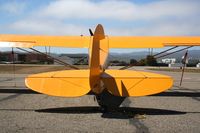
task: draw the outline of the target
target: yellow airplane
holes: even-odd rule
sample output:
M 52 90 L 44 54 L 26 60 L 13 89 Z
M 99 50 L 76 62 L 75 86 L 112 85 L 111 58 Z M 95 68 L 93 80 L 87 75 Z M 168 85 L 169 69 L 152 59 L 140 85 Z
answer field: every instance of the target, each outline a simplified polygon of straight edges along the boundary
M 105 35 L 103 27 L 99 24 L 96 28 L 93 36 L 44 36 L 22 35 L 8 35 L 0 34 L 0 47 L 8 47 L 31 48 L 35 46 L 45 46 L 64 47 L 85 48 L 89 48 L 89 70 L 69 70 L 57 71 L 35 74 L 26 77 L 25 82 L 26 86 L 31 89 L 40 93 L 43 93 L 48 95 L 66 97 L 77 97 L 85 95 L 92 91 L 96 95 L 99 105 L 103 107 L 112 106 L 119 106 L 122 101 L 118 103 L 115 98 L 119 98 L 124 99 L 125 97 L 136 96 L 145 96 L 154 94 L 162 92 L 170 88 L 173 84 L 173 79 L 169 76 L 153 73 L 140 71 L 126 70 L 115 70 L 107 69 L 106 61 L 109 53 L 109 48 L 161 48 L 167 46 L 200 46 L 200 37 L 157 37 L 121 36 L 109 36 Z

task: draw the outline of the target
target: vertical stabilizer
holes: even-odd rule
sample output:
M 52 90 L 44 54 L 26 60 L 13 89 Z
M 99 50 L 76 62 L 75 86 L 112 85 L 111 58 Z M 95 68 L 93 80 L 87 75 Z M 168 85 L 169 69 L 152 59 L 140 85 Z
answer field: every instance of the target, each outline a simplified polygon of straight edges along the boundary
M 98 94 L 102 92 L 102 86 L 100 78 L 101 73 L 105 70 L 105 64 L 108 54 L 108 42 L 107 38 L 104 33 L 104 31 L 102 25 L 98 24 L 96 28 L 94 33 L 93 40 L 91 47 L 90 54 L 90 86 L 94 92 Z

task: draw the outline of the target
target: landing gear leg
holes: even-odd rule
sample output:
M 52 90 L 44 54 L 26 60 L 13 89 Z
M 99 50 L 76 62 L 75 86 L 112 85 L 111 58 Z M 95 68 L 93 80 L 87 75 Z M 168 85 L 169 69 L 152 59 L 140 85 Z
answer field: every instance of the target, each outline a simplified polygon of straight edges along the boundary
M 106 113 L 108 111 L 108 107 L 105 105 L 103 103 L 100 95 L 97 95 L 95 96 L 98 103 L 100 107 L 100 111 L 103 113 Z
M 104 90 L 101 94 L 95 96 L 98 103 L 100 107 L 101 112 L 106 113 L 104 112 L 112 111 L 118 108 L 119 108 L 119 107 L 126 97 L 123 97 L 115 96 L 111 94 L 105 89 Z

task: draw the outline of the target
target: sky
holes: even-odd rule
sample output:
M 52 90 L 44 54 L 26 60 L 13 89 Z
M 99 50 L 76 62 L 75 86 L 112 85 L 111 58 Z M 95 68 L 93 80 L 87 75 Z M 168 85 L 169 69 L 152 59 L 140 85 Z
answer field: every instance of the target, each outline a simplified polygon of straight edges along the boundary
M 89 35 L 88 29 L 90 28 L 94 30 L 97 24 L 103 24 L 106 34 L 112 36 L 187 36 L 200 36 L 200 0 L 0 0 L 0 34 L 20 34 L 43 35 Z M 66 49 L 66 51 L 62 50 L 62 52 L 67 52 L 71 53 L 78 52 L 78 53 L 87 52 L 87 49 Z M 135 50 L 129 49 L 119 50 L 121 49 L 112 49 L 113 52 L 131 52 Z

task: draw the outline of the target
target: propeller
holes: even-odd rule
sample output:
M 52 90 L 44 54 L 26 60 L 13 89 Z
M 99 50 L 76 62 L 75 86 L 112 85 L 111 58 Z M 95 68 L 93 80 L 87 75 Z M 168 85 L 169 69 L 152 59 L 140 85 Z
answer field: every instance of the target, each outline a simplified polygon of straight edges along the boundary
M 74 64 L 76 64 L 81 62 L 84 61 L 85 58 L 87 58 L 87 56 L 85 56 L 83 57 Z M 90 36 L 94 36 L 94 35 L 91 29 L 89 29 Z
M 89 29 L 89 32 L 91 36 L 95 36 L 94 35 L 91 29 Z

